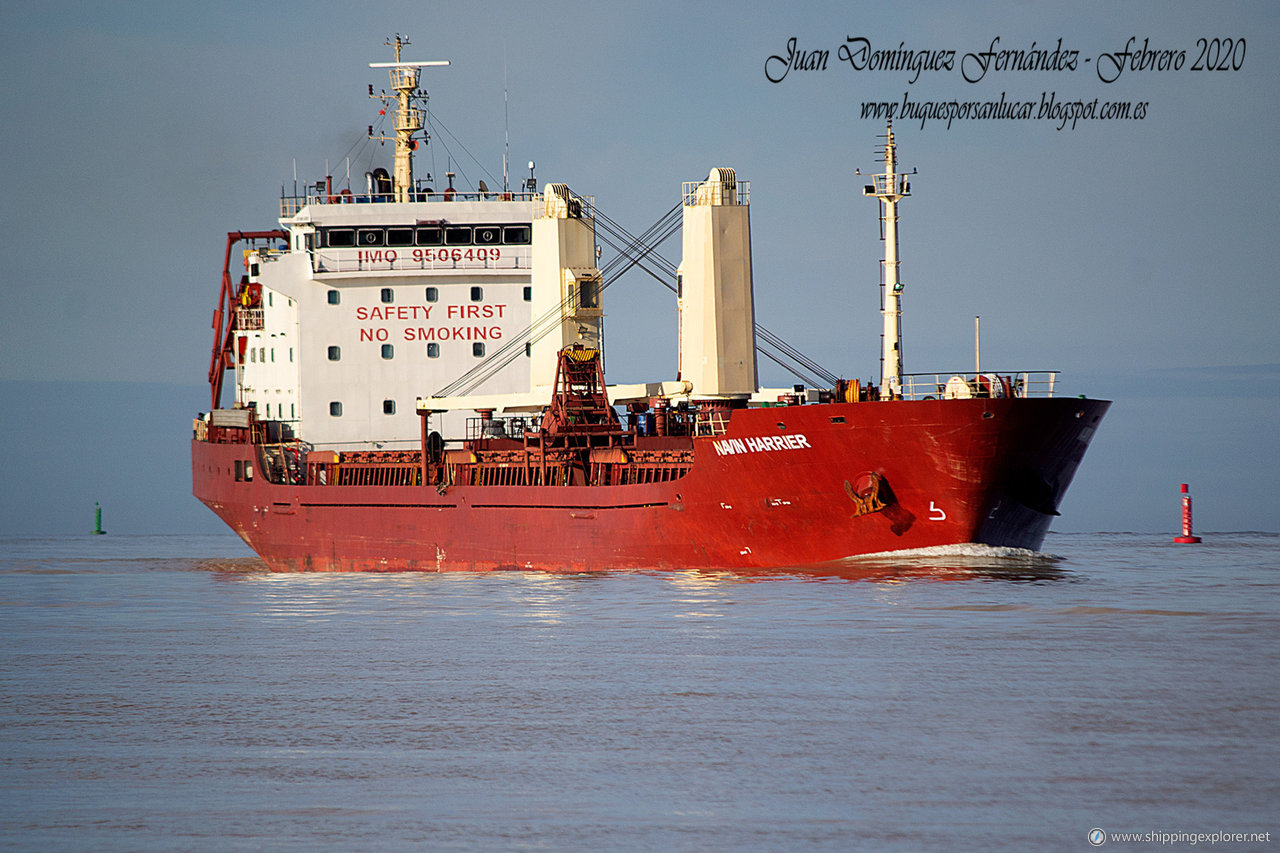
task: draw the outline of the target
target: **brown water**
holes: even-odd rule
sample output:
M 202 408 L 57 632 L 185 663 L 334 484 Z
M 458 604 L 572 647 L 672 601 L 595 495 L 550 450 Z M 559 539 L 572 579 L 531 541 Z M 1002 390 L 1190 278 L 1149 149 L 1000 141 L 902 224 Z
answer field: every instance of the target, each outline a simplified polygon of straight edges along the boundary
M 0 540 L 0 846 L 24 850 L 669 850 L 1087 850 L 1087 832 L 1268 833 L 1277 841 L 1218 842 L 1215 851 L 1280 848 L 1280 535 L 1206 535 L 1202 546 L 1173 546 L 1165 536 L 1050 535 L 1044 555 L 973 548 L 856 561 L 841 578 L 747 578 L 701 573 L 271 575 L 231 537 L 93 537 Z M 1162 846 L 1112 841 L 1126 850 Z

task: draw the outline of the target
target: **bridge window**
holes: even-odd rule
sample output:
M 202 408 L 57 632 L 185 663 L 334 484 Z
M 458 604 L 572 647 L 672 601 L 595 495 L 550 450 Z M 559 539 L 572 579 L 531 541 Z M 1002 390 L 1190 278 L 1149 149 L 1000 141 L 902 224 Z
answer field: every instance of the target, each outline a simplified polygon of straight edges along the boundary
M 324 232 L 325 244 L 329 248 L 352 247 L 356 245 L 356 235 L 354 229 L 330 229 Z
M 493 245 L 497 244 L 501 241 L 502 229 L 497 226 L 477 226 L 474 230 L 474 241 L 476 245 Z
M 517 226 L 505 226 L 502 230 L 502 240 L 504 244 L 511 245 L 523 245 L 531 243 L 531 226 L 519 225 Z
M 425 227 L 416 229 L 416 244 L 419 246 L 437 246 L 442 245 L 443 239 L 442 229 L 438 227 Z
M 379 228 L 362 228 L 357 231 L 359 246 L 375 246 L 384 245 L 385 237 L 383 230 Z
M 469 245 L 472 241 L 472 231 L 471 227 L 463 226 L 450 226 L 445 228 L 445 245 Z
M 413 228 L 404 227 L 400 228 L 388 228 L 386 232 L 387 246 L 404 247 L 415 245 L 415 231 Z

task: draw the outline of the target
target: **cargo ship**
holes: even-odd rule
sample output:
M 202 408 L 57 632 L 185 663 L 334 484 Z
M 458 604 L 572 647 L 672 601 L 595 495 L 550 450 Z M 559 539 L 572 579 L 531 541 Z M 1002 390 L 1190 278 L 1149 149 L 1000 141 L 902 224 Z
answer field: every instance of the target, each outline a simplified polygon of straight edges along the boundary
M 276 571 L 582 571 L 709 569 L 751 572 L 830 570 L 859 555 L 969 543 L 1037 550 L 1110 402 L 1060 395 L 1055 371 L 967 370 L 920 374 L 903 371 L 898 208 L 911 193 L 910 175 L 899 171 L 892 125 L 883 138 L 883 171 L 866 176 L 862 195 L 878 203 L 884 252 L 879 285 L 883 323 L 879 382 L 846 380 L 819 369 L 758 322 L 753 301 L 749 184 L 725 166 L 683 186 L 679 202 L 649 233 L 633 237 L 566 185 L 527 178 L 512 186 L 467 189 L 414 175 L 414 154 L 432 140 L 423 77 L 448 61 L 406 61 L 397 35 L 393 61 L 369 64 L 388 71 L 391 91 L 368 89 L 387 126 L 368 126 L 369 140 L 394 143 L 393 170 L 372 169 L 361 185 L 328 177 L 281 197 L 277 229 L 228 233 L 209 370 L 210 408 L 192 421 L 193 492 Z M 603 360 L 604 292 L 623 270 L 639 265 L 673 289 L 678 312 L 678 369 L 673 380 L 607 385 Z M 781 388 L 761 388 L 756 375 L 758 354 L 788 356 L 819 371 L 817 379 Z M 655 247 L 680 227 L 680 265 L 662 259 Z M 601 241 L 619 251 L 601 268 Z

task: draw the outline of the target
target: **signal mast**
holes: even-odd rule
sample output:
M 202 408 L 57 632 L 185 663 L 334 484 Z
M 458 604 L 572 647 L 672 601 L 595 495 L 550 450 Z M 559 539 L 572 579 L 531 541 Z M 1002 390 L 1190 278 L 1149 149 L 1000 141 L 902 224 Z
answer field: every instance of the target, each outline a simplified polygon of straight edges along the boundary
M 384 44 L 394 47 L 396 60 L 388 63 L 370 63 L 369 68 L 389 68 L 391 87 L 395 93 L 395 137 L 375 136 L 370 126 L 369 137 L 379 141 L 395 140 L 394 169 L 394 199 L 398 202 L 411 202 L 414 189 L 412 154 L 416 144 L 411 137 L 424 128 L 424 109 L 416 104 L 425 104 L 426 93 L 418 89 L 419 69 L 424 67 L 449 66 L 449 61 L 404 62 L 400 60 L 402 47 L 411 43 L 397 34 L 393 40 L 389 39 Z M 370 83 L 369 96 L 382 101 L 385 107 L 394 97 L 385 93 L 375 94 Z
M 904 287 L 899 277 L 898 224 L 897 203 L 910 195 L 910 185 L 906 173 L 896 173 L 896 146 L 890 121 L 885 137 L 884 154 L 885 172 L 869 176 L 874 182 L 863 187 L 864 196 L 878 198 L 881 203 L 881 232 L 885 247 L 885 256 L 881 265 L 881 311 L 884 322 L 882 340 L 881 376 L 880 389 L 882 397 L 899 396 L 902 390 L 903 375 L 902 360 L 901 295 Z

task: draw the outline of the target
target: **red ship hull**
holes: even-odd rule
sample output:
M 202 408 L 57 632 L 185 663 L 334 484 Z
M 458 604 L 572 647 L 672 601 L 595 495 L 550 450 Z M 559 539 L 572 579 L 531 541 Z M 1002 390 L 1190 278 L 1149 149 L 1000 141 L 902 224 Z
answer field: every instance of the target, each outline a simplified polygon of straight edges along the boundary
M 193 491 L 276 571 L 474 571 L 528 569 L 571 572 L 646 569 L 788 570 L 827 566 L 856 555 L 964 543 L 1038 549 L 1109 401 L 1063 398 L 996 398 L 817 404 L 735 411 L 723 436 L 693 438 L 694 462 L 686 476 L 666 482 L 629 485 L 538 485 L 372 486 L 272 484 L 261 477 L 244 483 L 233 476 L 237 462 L 258 465 L 253 445 L 193 440 Z M 858 486 L 870 477 L 882 488 L 875 508 L 859 500 Z

